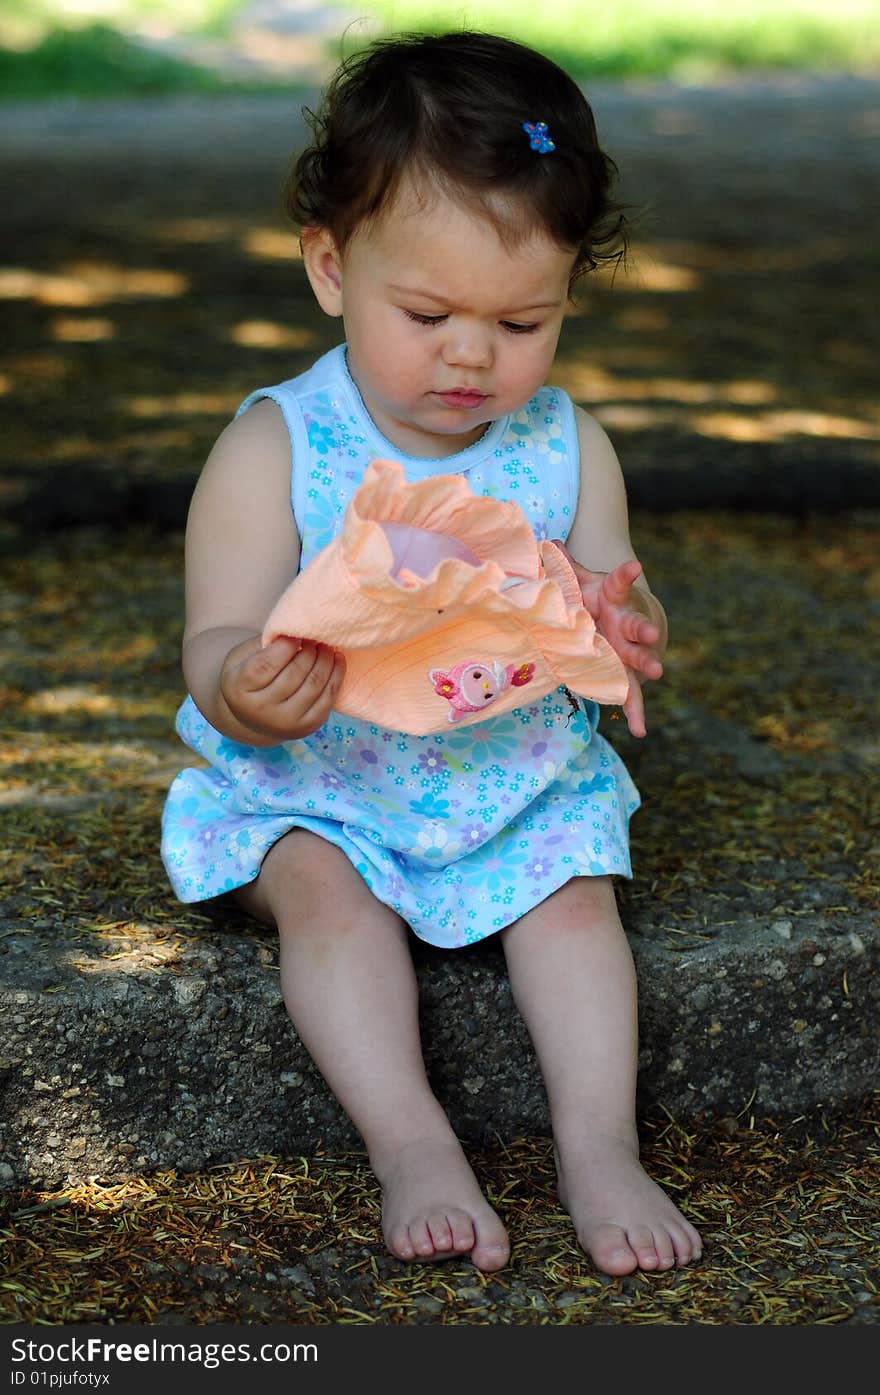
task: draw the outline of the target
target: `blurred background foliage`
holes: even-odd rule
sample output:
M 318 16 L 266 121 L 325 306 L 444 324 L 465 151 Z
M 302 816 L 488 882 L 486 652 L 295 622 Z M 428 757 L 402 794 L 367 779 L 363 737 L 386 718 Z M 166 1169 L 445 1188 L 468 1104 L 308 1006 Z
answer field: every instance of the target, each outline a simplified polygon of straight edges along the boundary
M 313 57 L 316 45 L 325 52 L 328 72 L 342 56 L 382 31 L 468 27 L 503 33 L 537 46 L 581 78 L 670 78 L 700 82 L 737 71 L 785 69 L 818 72 L 876 72 L 880 64 L 880 5 L 874 0 L 729 0 L 619 0 L 616 4 L 590 5 L 583 0 L 555 0 L 543 7 L 532 0 L 473 0 L 468 4 L 429 0 L 363 0 L 359 5 L 321 0 L 4 0 L 0 23 L 0 99 L 44 98 L 56 95 L 92 96 L 290 86 L 281 41 L 300 31 L 309 38 L 314 80 L 323 76 Z M 256 30 L 263 30 L 265 60 L 236 61 L 237 51 Z M 279 49 L 272 62 L 273 36 Z

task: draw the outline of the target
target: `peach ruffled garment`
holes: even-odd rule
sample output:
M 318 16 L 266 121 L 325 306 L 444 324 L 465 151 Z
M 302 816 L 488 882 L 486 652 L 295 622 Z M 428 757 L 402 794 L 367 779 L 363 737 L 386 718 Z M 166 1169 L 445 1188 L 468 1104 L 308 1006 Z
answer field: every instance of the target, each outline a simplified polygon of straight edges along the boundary
M 264 645 L 281 634 L 317 640 L 343 651 L 347 672 L 335 705 L 340 712 L 419 736 L 490 717 L 543 696 L 560 685 L 600 703 L 623 703 L 628 687 L 625 669 L 584 608 L 575 574 L 560 550 L 548 541 L 537 543 L 525 515 L 516 504 L 474 494 L 460 475 L 441 475 L 408 484 L 400 464 L 374 459 L 347 507 L 341 534 L 303 569 L 276 603 L 263 630 Z M 473 670 L 480 670 L 483 692 L 474 696 Z M 468 671 L 469 692 L 461 691 L 461 675 Z

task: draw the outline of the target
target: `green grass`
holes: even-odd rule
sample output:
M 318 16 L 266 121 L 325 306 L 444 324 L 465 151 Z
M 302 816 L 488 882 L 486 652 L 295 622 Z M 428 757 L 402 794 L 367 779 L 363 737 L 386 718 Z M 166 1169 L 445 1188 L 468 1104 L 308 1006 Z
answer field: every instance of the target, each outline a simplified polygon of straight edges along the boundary
M 102 23 L 123 32 L 130 32 L 144 25 L 162 25 L 179 32 L 205 34 L 223 31 L 228 25 L 229 17 L 243 8 L 244 0 L 2 0 L 0 19 L 0 38 L 10 36 L 41 37 L 53 29 L 80 28 Z
M 5 100 L 40 99 L 68 95 L 99 97 L 122 95 L 143 95 L 187 91 L 216 91 L 222 85 L 212 73 L 138 46 L 109 26 L 97 24 L 75 30 L 53 29 L 31 48 L 24 51 L 0 47 L 0 95 Z
M 588 0 L 552 0 L 543 6 L 531 0 L 473 0 L 466 4 L 445 3 L 441 0 L 367 0 L 365 7 L 393 30 L 469 27 L 501 33 L 537 47 L 580 76 L 610 76 L 705 77 L 729 70 L 777 68 L 862 71 L 880 68 L 880 7 L 875 0 L 680 0 L 620 0 L 616 3 L 590 4 Z
M 228 27 L 230 14 L 241 7 L 241 0 L 66 0 L 4 0 L 0 23 L 0 100 L 40 99 L 60 96 L 99 97 L 240 89 L 248 84 L 228 81 L 199 64 L 189 63 L 137 41 L 139 34 L 154 32 L 207 35 L 221 33 Z
M 580 77 L 663 77 L 705 79 L 730 70 L 761 69 L 880 72 L 880 7 L 875 0 L 642 0 L 590 5 L 590 0 L 554 0 L 543 6 L 532 0 L 362 0 L 359 8 L 347 0 L 339 0 L 339 25 L 333 48 L 350 52 L 363 42 L 368 32 L 466 27 L 498 32 L 534 45 Z M 97 96 L 216 89 L 228 85 L 201 67 L 178 61 L 137 43 L 137 34 L 158 30 L 180 34 L 227 35 L 244 0 L 5 0 L 0 21 L 0 98 L 38 98 L 59 95 Z M 370 22 L 347 28 L 354 12 Z

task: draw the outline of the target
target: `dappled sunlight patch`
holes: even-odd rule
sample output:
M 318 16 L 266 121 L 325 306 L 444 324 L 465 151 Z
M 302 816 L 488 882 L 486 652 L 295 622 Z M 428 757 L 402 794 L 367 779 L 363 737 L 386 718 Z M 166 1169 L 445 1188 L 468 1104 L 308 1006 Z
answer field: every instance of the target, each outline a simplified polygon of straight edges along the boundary
M 769 442 L 779 439 L 778 433 L 765 418 L 751 417 L 732 412 L 716 412 L 703 414 L 692 418 L 691 425 L 703 435 L 743 442 Z
M 642 244 L 637 247 L 628 262 L 615 268 L 601 268 L 595 273 L 601 284 L 613 284 L 614 290 L 623 292 L 676 293 L 697 291 L 702 287 L 704 278 L 695 267 L 682 265 L 672 260 L 659 248 Z
M 40 802 L 44 797 L 46 792 L 40 786 L 17 779 L 5 779 L 0 790 L 0 810 L 16 807 L 18 805 Z M 0 866 L 7 864 L 6 870 L 8 874 L 8 864 L 13 858 L 12 850 L 3 847 L 0 851 Z
M 7 361 L 7 366 L 12 375 L 10 380 L 12 387 L 31 386 L 34 381 L 52 383 L 57 382 L 69 375 L 71 367 L 70 361 L 61 355 L 45 353 L 41 354 L 25 354 L 14 357 Z
M 116 328 L 112 319 L 89 317 L 59 317 L 51 322 L 49 329 L 50 337 L 60 342 L 87 343 L 108 340 L 116 337 Z
M 686 405 L 699 405 L 709 403 L 736 403 L 740 405 L 764 405 L 778 398 L 778 389 L 771 384 L 753 380 L 723 380 L 714 382 L 692 378 L 657 376 L 623 376 L 585 360 L 568 360 L 563 364 L 566 390 L 583 400 L 595 400 L 604 404 L 625 401 L 655 401 L 676 402 Z M 603 356 L 604 364 L 633 362 L 638 367 L 646 366 L 644 352 L 628 350 L 612 350 Z
M 650 333 L 661 332 L 669 328 L 671 321 L 671 315 L 663 310 L 650 306 L 629 306 L 619 310 L 616 315 L 616 322 L 619 327 L 627 331 L 639 333 Z
M 640 431 L 677 424 L 705 436 L 739 442 L 777 443 L 801 436 L 871 442 L 880 440 L 880 413 L 866 405 L 863 416 L 849 416 L 794 406 L 758 411 L 779 400 L 779 389 L 772 384 L 752 379 L 723 380 L 718 382 L 677 377 L 623 375 L 591 362 L 568 359 L 563 362 L 557 379 L 576 400 L 589 405 L 597 419 L 610 428 Z M 616 353 L 613 349 L 604 356 L 604 363 L 633 361 L 637 367 L 645 367 L 645 351 Z M 705 406 L 718 410 L 698 410 Z
M 123 455 L 131 454 L 142 460 L 149 453 L 158 453 L 168 449 L 182 448 L 187 452 L 191 452 L 194 444 L 192 429 L 187 427 L 147 431 L 133 435 L 125 434 L 114 439 L 111 446 Z M 201 463 L 201 458 L 195 463 L 190 455 L 185 463 L 190 464 Z M 149 464 L 154 468 L 159 462 L 150 460 Z
M 314 330 L 303 327 L 290 327 L 273 321 L 259 320 L 249 320 L 240 322 L 231 328 L 229 335 L 231 342 L 242 347 L 276 349 L 284 348 L 305 349 L 314 345 L 316 338 Z
M 20 458 L 38 463 L 60 463 L 85 459 L 93 459 L 100 463 L 112 465 L 118 456 L 134 453 L 142 457 L 148 452 L 159 452 L 167 448 L 192 447 L 193 437 L 190 429 L 181 427 L 150 430 L 139 430 L 137 434 L 123 434 L 108 440 L 101 440 L 82 435 L 60 436 L 45 446 L 38 442 L 20 448 Z M 157 412 L 151 415 L 160 416 L 165 414 Z
M 178 393 L 160 395 L 156 394 L 134 396 L 123 400 L 124 409 L 131 415 L 140 419 L 160 419 L 170 415 L 179 416 L 215 415 L 234 412 L 241 400 L 241 394 L 205 391 L 187 391 Z
M 876 422 L 803 409 L 791 409 L 752 416 L 731 412 L 696 414 L 691 419 L 691 426 L 704 435 L 739 441 L 773 442 L 800 435 L 833 439 L 880 440 L 880 421 Z
M 47 689 L 37 693 L 24 700 L 22 707 L 25 712 L 49 715 L 55 715 L 73 711 L 93 715 L 103 715 L 116 710 L 116 703 L 108 695 L 100 692 L 92 685 L 84 686 L 69 685 L 57 688 Z
M 74 307 L 84 307 L 100 305 L 112 300 L 135 298 L 171 298 L 183 295 L 189 286 L 189 279 L 179 272 L 154 268 L 126 268 L 98 262 L 77 262 L 69 265 L 57 273 L 46 273 L 24 268 L 8 268 L 0 270 L 0 299 L 30 299 L 40 304 Z
M 178 936 L 160 926 L 142 921 L 103 921 L 97 918 L 89 925 L 90 941 L 98 945 L 104 940 L 111 952 L 104 954 L 83 954 L 75 950 L 59 956 L 61 963 L 66 962 L 83 974 L 141 972 L 148 971 L 160 973 L 180 963 L 184 947 Z
M 101 299 L 130 298 L 175 298 L 185 293 L 189 287 L 189 278 L 177 271 L 158 268 L 131 268 L 116 266 L 109 263 L 94 263 L 85 262 L 73 264 L 70 268 L 71 274 L 80 278 L 95 298 L 95 304 Z
M 683 263 L 688 267 L 740 275 L 744 272 L 788 273 L 805 271 L 830 262 L 844 262 L 852 257 L 852 240 L 844 237 L 822 236 L 815 238 L 800 238 L 793 246 L 782 246 L 763 243 L 745 242 L 730 246 L 701 242 L 672 240 L 663 242 L 656 250 L 662 257 L 669 258 L 671 266 Z M 633 254 L 633 269 L 637 274 L 646 251 L 653 259 L 655 248 L 638 245 Z
M 152 224 L 151 231 L 155 239 L 197 244 L 211 244 L 220 242 L 238 233 L 238 226 L 231 219 L 212 217 L 186 218 L 161 220 Z
M 794 409 L 774 414 L 773 419 L 786 433 L 870 440 L 880 440 L 880 413 L 872 412 L 873 421 L 802 409 Z
M 61 791 L 51 786 L 44 786 L 19 782 L 15 782 L 4 785 L 0 792 L 0 810 L 17 808 L 21 810 L 39 808 L 58 811 L 77 812 L 98 796 L 91 794 L 82 794 L 71 791 Z
M 807 753 L 834 749 L 839 735 L 828 720 L 814 719 L 802 714 L 773 712 L 758 716 L 750 722 L 751 730 L 756 736 L 781 750 Z
M 48 442 L 36 441 L 31 445 L 20 447 L 19 458 L 23 461 L 32 461 L 38 464 L 80 459 L 99 452 L 98 443 L 87 436 L 77 434 L 66 436 L 57 436 Z
M 164 711 L 164 705 L 142 699 L 123 698 L 103 692 L 94 684 L 68 685 L 45 689 L 26 698 L 22 703 L 22 709 L 25 713 L 54 716 L 75 712 L 90 716 L 109 716 L 134 719 L 148 715 L 161 715 Z
M 0 271 L 0 299 L 13 300 L 33 300 L 43 304 L 60 304 L 72 306 L 93 304 L 92 296 L 85 284 L 76 278 L 34 271 L 23 268 L 5 268 Z
M 184 765 L 196 768 L 204 767 L 206 762 L 179 742 L 132 740 L 83 741 L 69 736 L 57 736 L 46 730 L 39 733 L 23 731 L 16 734 L 15 740 L 0 745 L 0 788 L 41 793 L 49 791 L 72 793 L 121 787 L 150 789 L 156 785 L 168 785 Z
M 241 246 L 245 253 L 253 258 L 271 261 L 302 261 L 302 256 L 296 234 L 271 228 L 250 228 L 241 238 Z
M 680 415 L 672 409 L 653 408 L 640 405 L 604 405 L 593 407 L 593 414 L 602 425 L 614 429 L 640 431 L 666 424 L 673 424 L 680 420 Z
M 778 389 L 769 383 L 756 380 L 738 380 L 730 382 L 724 382 L 718 396 L 740 405 L 760 405 L 768 403 L 777 399 L 779 395 Z

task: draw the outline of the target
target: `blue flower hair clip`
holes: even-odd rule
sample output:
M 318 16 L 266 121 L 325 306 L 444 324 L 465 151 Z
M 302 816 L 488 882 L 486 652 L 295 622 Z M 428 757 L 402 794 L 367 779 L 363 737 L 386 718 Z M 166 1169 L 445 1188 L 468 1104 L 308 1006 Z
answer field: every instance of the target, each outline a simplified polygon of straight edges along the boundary
M 542 154 L 550 153 L 556 149 L 555 144 L 549 135 L 548 125 L 541 121 L 536 123 L 523 122 L 522 127 L 529 136 L 531 149 Z

